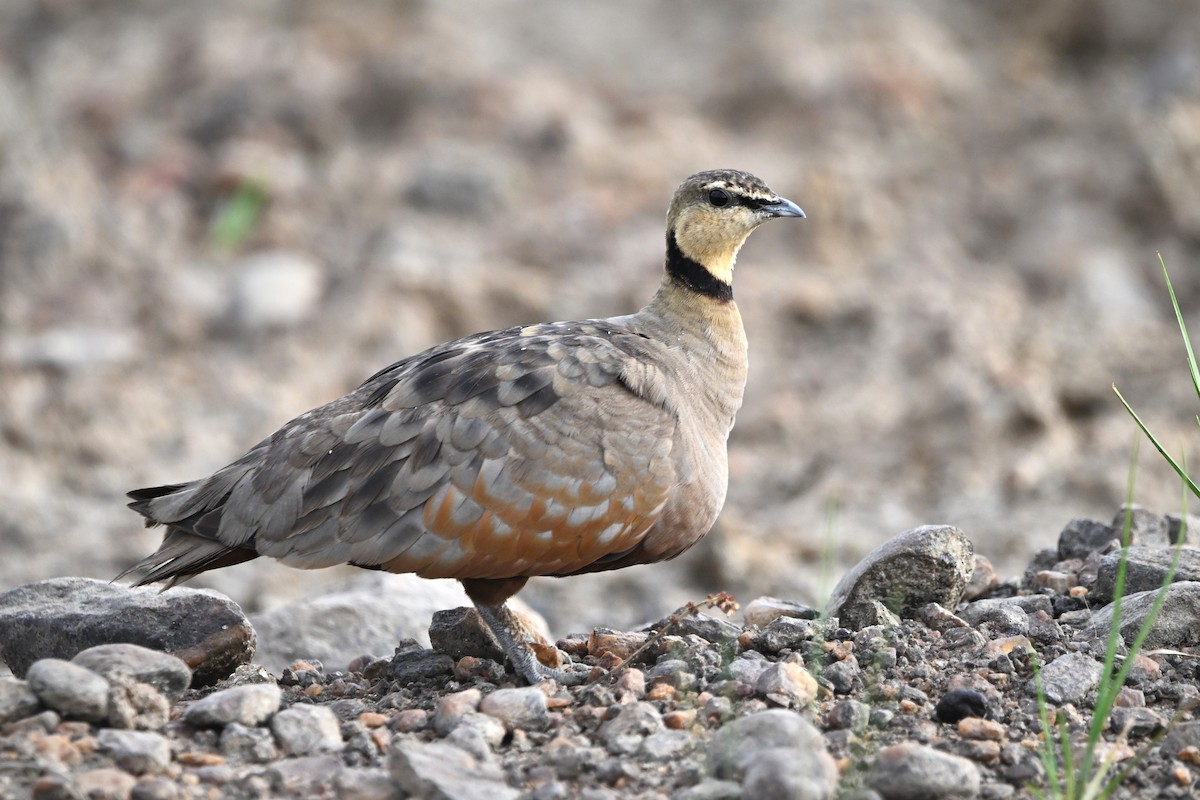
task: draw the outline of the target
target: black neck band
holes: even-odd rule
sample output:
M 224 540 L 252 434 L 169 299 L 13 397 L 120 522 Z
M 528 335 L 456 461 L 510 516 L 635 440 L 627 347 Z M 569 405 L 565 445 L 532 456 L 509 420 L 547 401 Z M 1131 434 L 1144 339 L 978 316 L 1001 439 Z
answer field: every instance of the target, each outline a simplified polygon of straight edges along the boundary
M 669 231 L 667 239 L 666 270 L 675 282 L 694 292 L 721 302 L 727 302 L 733 299 L 732 286 L 713 275 L 709 270 L 694 260 L 685 256 L 679 248 L 673 231 Z

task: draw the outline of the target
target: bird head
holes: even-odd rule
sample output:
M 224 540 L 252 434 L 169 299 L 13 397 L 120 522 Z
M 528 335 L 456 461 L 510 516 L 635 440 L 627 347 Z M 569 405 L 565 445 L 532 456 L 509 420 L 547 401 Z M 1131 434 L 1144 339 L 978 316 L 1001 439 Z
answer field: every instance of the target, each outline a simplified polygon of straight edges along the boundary
M 794 203 L 773 192 L 762 180 L 751 174 L 735 170 L 716 170 L 696 174 L 684 181 L 675 192 L 667 217 L 668 268 L 671 272 L 671 257 L 681 257 L 702 268 L 727 288 L 731 282 L 734 263 L 739 249 L 753 230 L 766 221 L 781 217 L 805 217 L 804 212 Z

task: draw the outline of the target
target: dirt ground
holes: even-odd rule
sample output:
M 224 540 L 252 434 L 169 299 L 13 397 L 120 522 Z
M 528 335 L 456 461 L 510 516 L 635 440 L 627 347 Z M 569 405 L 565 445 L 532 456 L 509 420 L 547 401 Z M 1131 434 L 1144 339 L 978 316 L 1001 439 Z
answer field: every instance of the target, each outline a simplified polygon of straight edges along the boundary
M 750 170 L 809 212 L 806 222 L 760 230 L 742 253 L 735 291 L 750 335 L 751 378 L 731 444 L 731 488 L 722 521 L 700 547 L 672 564 L 560 581 L 535 581 L 523 595 L 561 631 L 600 622 L 620 626 L 661 615 L 684 599 L 717 590 L 819 602 L 846 567 L 885 538 L 922 523 L 954 523 L 1009 575 L 1076 515 L 1108 519 L 1123 499 L 1135 428 L 1110 391 L 1115 382 L 1172 447 L 1196 449 L 1195 400 L 1155 254 L 1161 250 L 1193 327 L 1200 332 L 1200 17 L 1186 0 L 1145 5 L 1103 0 L 977 4 L 898 2 L 421 2 L 7 0 L 0 9 L 0 588 L 61 574 L 110 578 L 158 542 L 123 505 L 127 489 L 200 477 L 223 465 L 292 416 L 343 393 L 385 364 L 453 336 L 516 323 L 622 314 L 644 304 L 660 280 L 663 212 L 674 185 L 694 171 L 724 166 Z M 349 573 L 305 574 L 256 562 L 196 582 L 219 587 L 251 610 L 276 605 Z M 1180 485 L 1147 446 L 1142 449 L 1136 500 L 1164 511 L 1180 508 Z

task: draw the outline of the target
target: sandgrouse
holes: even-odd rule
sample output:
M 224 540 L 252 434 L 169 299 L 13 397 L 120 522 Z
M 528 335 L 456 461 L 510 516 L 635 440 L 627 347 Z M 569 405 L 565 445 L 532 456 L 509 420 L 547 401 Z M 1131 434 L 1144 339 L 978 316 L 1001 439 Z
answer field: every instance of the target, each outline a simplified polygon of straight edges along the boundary
M 506 602 L 533 576 L 563 576 L 673 559 L 711 529 L 727 491 L 727 440 L 743 398 L 748 347 L 731 286 L 735 257 L 750 232 L 776 217 L 805 217 L 801 209 L 746 172 L 721 169 L 692 175 L 676 190 L 667 215 L 665 279 L 648 305 L 634 314 L 607 319 L 539 324 L 481 333 L 442 344 L 383 368 L 348 395 L 297 417 L 209 478 L 132 491 L 130 507 L 166 531 L 159 549 L 127 571 L 140 585 L 166 580 L 169 585 L 203 572 L 267 555 L 300 569 L 341 564 L 459 580 L 520 675 L 531 684 L 549 677 L 573 683 L 581 673 L 540 664 Z

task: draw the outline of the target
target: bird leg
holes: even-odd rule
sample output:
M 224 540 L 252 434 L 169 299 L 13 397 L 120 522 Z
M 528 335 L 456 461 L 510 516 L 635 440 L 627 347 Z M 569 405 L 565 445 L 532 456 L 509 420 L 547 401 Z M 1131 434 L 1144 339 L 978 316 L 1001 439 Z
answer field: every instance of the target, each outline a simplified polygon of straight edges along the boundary
M 574 665 L 575 669 L 554 668 L 542 664 L 536 657 L 528 642 L 528 636 L 522 623 L 503 601 L 497 605 L 490 605 L 476 601 L 475 608 L 513 665 L 515 671 L 532 686 L 551 678 L 562 685 L 575 685 L 583 683 L 591 671 L 581 665 Z

